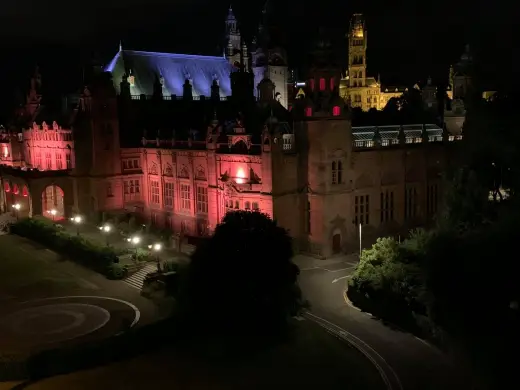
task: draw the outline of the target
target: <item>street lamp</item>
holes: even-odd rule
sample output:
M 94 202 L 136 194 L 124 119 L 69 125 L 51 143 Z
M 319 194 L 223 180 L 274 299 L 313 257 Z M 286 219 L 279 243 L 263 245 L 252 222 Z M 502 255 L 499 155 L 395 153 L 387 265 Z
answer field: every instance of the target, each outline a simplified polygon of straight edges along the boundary
M 135 255 L 137 261 L 138 249 L 137 245 L 140 243 L 141 239 L 139 236 L 132 236 L 132 237 L 127 239 L 128 242 L 135 246 Z
M 79 225 L 80 225 L 82 221 L 82 217 L 80 216 L 76 216 L 72 218 L 71 217 L 71 221 L 75 224 L 76 224 L 76 230 L 78 237 L 80 234 L 80 230 Z
M 52 216 L 53 223 L 55 221 L 55 217 L 57 214 L 57 210 L 55 209 L 50 210 L 49 212 Z
M 19 210 L 21 209 L 21 205 L 18 203 L 14 204 L 13 203 L 12 207 L 15 213 L 17 221 L 19 220 Z
M 158 272 L 161 272 L 160 260 L 159 253 L 162 248 L 162 246 L 160 243 L 156 243 L 152 245 L 149 245 L 148 248 L 154 252 L 155 252 L 156 256 L 157 268 Z
M 102 232 L 106 234 L 106 245 L 109 246 L 109 235 L 111 231 L 111 226 L 107 224 L 105 224 L 99 228 Z

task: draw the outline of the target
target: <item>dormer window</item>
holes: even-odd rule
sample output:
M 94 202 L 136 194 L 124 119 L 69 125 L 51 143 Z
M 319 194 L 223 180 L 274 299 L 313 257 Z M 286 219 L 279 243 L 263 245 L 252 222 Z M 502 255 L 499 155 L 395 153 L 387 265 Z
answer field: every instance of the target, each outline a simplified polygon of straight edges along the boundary
M 340 107 L 338 106 L 334 106 L 332 110 L 332 115 L 335 116 L 339 116 L 341 111 L 340 112 Z
M 312 109 L 311 107 L 307 107 L 306 109 L 305 107 L 305 116 L 307 117 L 311 117 L 312 115 Z
M 320 78 L 319 85 L 319 87 L 320 91 L 324 91 L 326 87 L 326 83 L 324 78 Z

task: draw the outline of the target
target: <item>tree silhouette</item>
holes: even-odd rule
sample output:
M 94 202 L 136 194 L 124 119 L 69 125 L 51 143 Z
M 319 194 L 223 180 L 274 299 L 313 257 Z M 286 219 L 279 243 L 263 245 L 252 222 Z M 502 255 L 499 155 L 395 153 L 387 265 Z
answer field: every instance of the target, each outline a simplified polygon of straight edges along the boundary
M 301 306 L 301 295 L 297 284 L 298 268 L 291 260 L 293 253 L 291 239 L 286 230 L 280 227 L 266 215 L 256 212 L 237 211 L 227 214 L 223 220 L 216 228 L 213 236 L 197 248 L 193 255 L 182 285 L 178 301 L 181 313 L 194 330 L 201 326 L 206 329 L 211 328 L 215 335 L 227 337 L 246 334 L 258 336 L 257 331 L 263 334 L 284 329 L 290 316 L 297 314 Z

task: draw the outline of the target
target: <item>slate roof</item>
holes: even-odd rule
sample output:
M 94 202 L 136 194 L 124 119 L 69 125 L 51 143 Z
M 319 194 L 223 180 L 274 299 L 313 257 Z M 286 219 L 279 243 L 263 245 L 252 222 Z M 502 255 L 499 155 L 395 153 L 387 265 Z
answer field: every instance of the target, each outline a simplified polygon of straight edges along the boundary
M 157 77 L 162 76 L 164 80 L 163 89 L 163 96 L 173 95 L 182 96 L 184 83 L 187 77 L 191 80 L 193 88 L 193 94 L 195 98 L 202 95 L 209 97 L 211 93 L 211 86 L 214 79 L 218 80 L 221 97 L 226 97 L 231 95 L 230 75 L 233 68 L 226 58 L 222 57 L 178 54 L 124 50 L 120 50 L 104 70 L 112 73 L 116 91 L 120 93 L 120 83 L 126 71 L 131 71 L 134 83 L 131 87 L 131 95 L 138 95 L 144 94 L 149 96 L 153 94 L 153 87 Z

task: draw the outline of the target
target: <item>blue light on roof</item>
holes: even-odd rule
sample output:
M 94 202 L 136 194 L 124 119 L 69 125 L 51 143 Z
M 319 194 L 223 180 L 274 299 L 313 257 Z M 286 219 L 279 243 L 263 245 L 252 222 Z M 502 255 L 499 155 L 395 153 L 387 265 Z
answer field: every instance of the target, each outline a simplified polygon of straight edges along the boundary
M 194 55 L 186 54 L 166 53 L 124 50 L 118 53 L 104 70 L 112 73 L 115 86 L 119 92 L 121 79 L 127 68 L 130 68 L 134 77 L 134 84 L 131 88 L 131 94 L 136 95 L 153 95 L 153 87 L 157 75 L 161 75 L 164 79 L 164 89 L 162 93 L 181 96 L 183 92 L 183 84 L 187 78 L 191 81 L 193 88 L 193 96 L 204 95 L 210 97 L 213 80 L 217 78 L 220 88 L 220 95 L 223 97 L 231 95 L 230 74 L 234 67 L 223 57 Z

